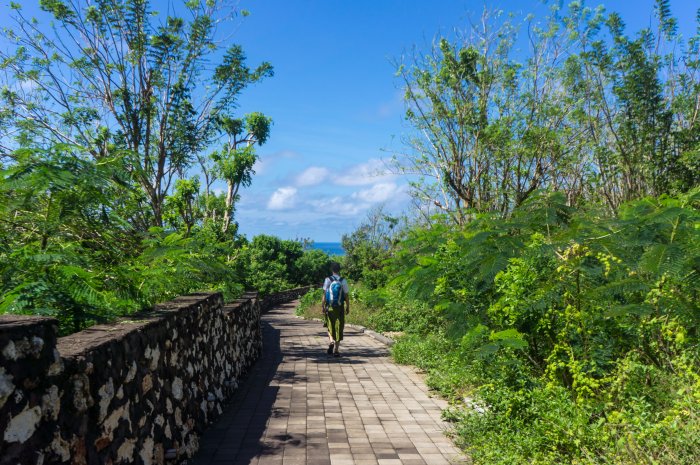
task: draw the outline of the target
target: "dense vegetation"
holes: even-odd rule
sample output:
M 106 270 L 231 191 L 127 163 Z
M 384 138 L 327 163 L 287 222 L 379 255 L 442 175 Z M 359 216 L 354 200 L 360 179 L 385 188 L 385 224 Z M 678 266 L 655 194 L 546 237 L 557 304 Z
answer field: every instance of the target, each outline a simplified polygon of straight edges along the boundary
M 381 292 L 386 303 L 374 318 L 383 330 L 406 331 L 393 351 L 398 361 L 416 364 L 429 371 L 431 385 L 468 406 L 450 411 L 463 445 L 471 449 L 476 463 L 696 463 L 700 457 L 700 399 L 699 352 L 700 190 L 682 196 L 640 200 L 622 205 L 618 215 L 612 218 L 592 208 L 571 209 L 560 194 L 531 197 L 507 219 L 482 216 L 459 230 L 437 227 L 412 229 L 391 262 L 395 277 L 392 285 Z
M 227 300 L 235 298 L 245 289 L 257 289 L 264 294 L 318 281 L 328 268 L 329 257 L 318 250 L 305 250 L 299 241 L 282 240 L 269 236 L 256 236 L 250 241 L 241 236 L 222 232 L 220 223 L 203 220 L 188 226 L 183 224 L 140 230 L 125 217 L 124 209 L 135 208 L 129 197 L 139 193 L 128 186 L 114 182 L 113 177 L 119 166 L 115 161 L 96 163 L 74 153 L 75 148 L 58 145 L 47 151 L 18 150 L 13 153 L 14 162 L 2 172 L 4 178 L 0 186 L 0 269 L 2 288 L 1 313 L 24 313 L 59 317 L 63 332 L 76 331 L 92 324 L 137 311 L 184 293 L 206 290 L 222 290 Z M 203 210 L 201 197 L 193 195 L 192 210 L 195 214 Z M 167 198 L 166 208 L 178 192 Z
M 438 38 L 432 50 L 400 65 L 398 72 L 405 86 L 406 119 L 415 129 L 404 153 L 395 154 L 396 168 L 419 177 L 413 184 L 414 196 L 435 210 L 445 213 L 451 222 L 462 225 L 481 212 L 496 212 L 504 217 L 540 189 L 562 192 L 570 206 L 596 202 L 613 214 L 625 202 L 650 195 L 684 192 L 700 183 L 698 88 L 700 77 L 700 31 L 685 42 L 679 34 L 677 21 L 671 16 L 668 0 L 656 1 L 657 29 L 645 29 L 630 38 L 621 17 L 600 7 L 592 9 L 573 1 L 564 12 L 554 5 L 551 16 L 540 22 L 529 16 L 521 26 L 501 19 L 500 15 L 486 11 L 477 26 L 463 32 L 455 44 L 447 38 Z M 530 49 L 526 57 L 519 47 L 524 41 Z
M 526 19 L 530 54 L 523 58 L 513 51 L 521 36 L 516 25 L 486 11 L 481 23 L 456 40 L 437 39 L 433 50 L 398 67 L 406 90 L 407 121 L 416 129 L 406 152 L 395 156 L 396 167 L 414 175 L 414 196 L 421 206 L 419 218 L 398 231 L 388 228 L 395 223 L 376 215 L 344 239 L 347 272 L 354 278 L 355 321 L 398 336 L 392 355 L 400 362 L 417 365 L 427 371 L 429 384 L 454 401 L 445 417 L 454 421 L 457 441 L 469 451 L 476 464 L 700 464 L 700 157 L 700 11 L 697 34 L 683 41 L 667 1 L 659 0 L 656 6 L 657 27 L 628 36 L 620 16 L 573 2 L 565 12 L 556 8 L 544 23 Z M 310 301 L 301 310 L 313 315 Z M 383 230 L 380 239 L 369 233 Z
M 58 317 L 64 333 L 148 307 L 183 293 L 219 289 L 230 300 L 249 287 L 265 293 L 318 281 L 330 258 L 317 251 L 306 252 L 301 243 L 262 235 L 249 241 L 239 235 L 234 216 L 240 188 L 251 185 L 257 146 L 268 141 L 271 119 L 257 112 L 235 116 L 237 96 L 249 85 L 273 74 L 269 63 L 249 68 L 242 48 L 217 36 L 217 25 L 225 24 L 246 11 L 229 10 L 225 1 L 184 2 L 164 17 L 143 0 L 102 0 L 97 2 L 40 0 L 44 16 L 38 20 L 26 16 L 20 4 L 12 3 L 11 14 L 17 27 L 2 31 L 11 51 L 0 51 L 0 70 L 4 79 L 0 97 L 0 250 L 0 313 L 31 313 Z M 227 187 L 218 195 L 213 188 L 217 180 Z M 200 175 L 190 176 L 193 167 Z

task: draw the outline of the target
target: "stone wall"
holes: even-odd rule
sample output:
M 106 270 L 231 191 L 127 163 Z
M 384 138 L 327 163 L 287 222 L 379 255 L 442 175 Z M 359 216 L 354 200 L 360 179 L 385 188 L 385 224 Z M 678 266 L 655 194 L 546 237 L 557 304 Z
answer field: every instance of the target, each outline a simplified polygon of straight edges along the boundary
M 0 315 L 0 465 L 65 463 L 78 464 L 115 464 L 122 463 L 153 464 L 176 463 L 195 454 L 202 431 L 222 412 L 223 405 L 237 387 L 239 380 L 261 352 L 260 302 L 254 293 L 225 306 L 220 293 L 186 295 L 158 306 L 152 311 L 106 325 L 99 325 L 66 337 L 56 338 L 56 321 L 49 318 Z
M 263 297 L 261 305 L 261 311 L 264 312 L 280 304 L 292 301 L 301 297 L 316 286 L 309 285 L 276 293 Z

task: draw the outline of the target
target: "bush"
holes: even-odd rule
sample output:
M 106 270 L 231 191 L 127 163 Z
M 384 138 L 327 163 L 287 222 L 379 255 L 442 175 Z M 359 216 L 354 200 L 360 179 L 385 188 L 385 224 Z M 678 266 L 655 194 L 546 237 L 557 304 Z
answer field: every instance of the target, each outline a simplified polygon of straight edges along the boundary
M 304 251 L 302 256 L 298 258 L 295 263 L 296 274 L 293 276 L 293 280 L 298 283 L 304 285 L 308 284 L 319 285 L 323 284 L 324 278 L 328 276 L 331 262 L 331 259 L 328 254 L 320 250 L 314 249 Z
M 423 335 L 439 331 L 444 327 L 444 323 L 439 312 L 424 302 L 406 299 L 396 290 L 388 290 L 382 293 L 377 291 L 372 292 L 365 298 L 368 306 L 375 307 L 382 303 L 381 311 L 373 312 L 370 316 L 368 322 L 369 326 L 381 332 L 408 332 Z
M 321 305 L 323 294 L 323 289 L 318 288 L 311 290 L 302 296 L 299 305 L 295 310 L 295 314 L 307 318 L 322 318 L 322 312 Z
M 404 332 L 391 351 L 397 362 L 415 364 L 428 372 L 428 384 L 457 402 L 448 415 L 455 422 L 460 442 L 469 449 L 476 464 L 643 463 L 685 464 L 700 463 L 698 419 L 700 372 L 700 293 L 700 190 L 673 198 L 646 199 L 623 205 L 617 217 L 608 217 L 595 208 L 572 209 L 560 195 L 536 194 L 514 211 L 509 219 L 483 214 L 459 229 L 435 223 L 428 229 L 415 228 L 400 242 L 386 269 L 393 273 L 385 287 L 360 295 L 377 309 L 370 313 L 369 325 L 379 330 Z M 459 407 L 466 395 L 472 400 Z M 472 408 L 474 402 L 481 407 L 479 413 Z
M 273 236 L 265 235 L 259 235 L 243 248 L 241 259 L 246 267 L 246 276 L 245 283 L 248 288 L 257 290 L 263 295 L 305 285 L 316 284 L 327 274 L 330 264 L 330 257 L 324 252 L 317 250 L 310 250 L 304 251 L 301 243 L 297 241 L 283 240 Z

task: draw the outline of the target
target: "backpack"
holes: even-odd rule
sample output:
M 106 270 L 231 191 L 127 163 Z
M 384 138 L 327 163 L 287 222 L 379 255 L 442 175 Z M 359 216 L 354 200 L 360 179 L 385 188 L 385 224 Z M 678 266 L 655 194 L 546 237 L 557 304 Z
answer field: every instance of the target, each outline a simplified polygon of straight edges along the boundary
M 342 278 L 333 276 L 330 277 L 331 282 L 326 292 L 326 301 L 329 305 L 334 307 L 341 306 L 344 302 L 345 297 L 343 291 Z

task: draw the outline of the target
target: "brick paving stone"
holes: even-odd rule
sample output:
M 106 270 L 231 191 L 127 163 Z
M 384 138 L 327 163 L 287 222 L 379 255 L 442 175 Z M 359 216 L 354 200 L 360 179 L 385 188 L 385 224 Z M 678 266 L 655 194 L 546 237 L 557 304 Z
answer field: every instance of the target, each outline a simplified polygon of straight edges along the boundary
M 341 346 L 341 358 L 330 357 L 326 354 L 327 342 L 323 326 L 318 322 L 298 319 L 292 315 L 298 301 L 274 308 L 263 316 L 263 353 L 237 391 L 218 422 L 205 432 L 200 440 L 200 450 L 191 463 L 198 465 L 392 465 L 396 464 L 415 465 L 465 464 L 469 462 L 442 432 L 448 427 L 440 418 L 441 409 L 445 408 L 446 402 L 432 397 L 421 376 L 412 368 L 393 364 L 389 357 L 386 346 L 352 328 L 346 328 L 346 337 Z

